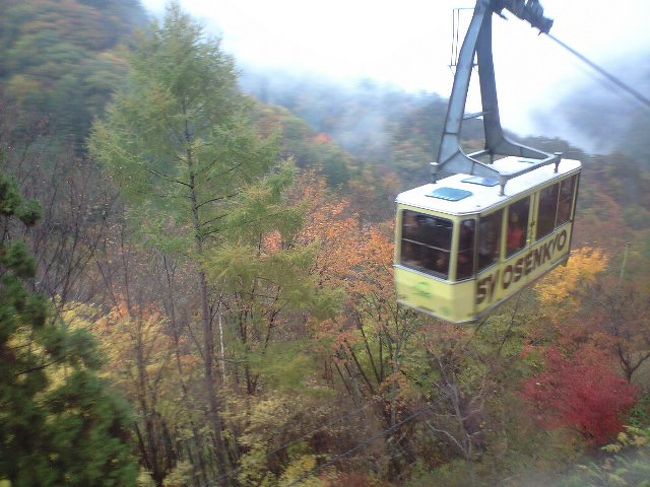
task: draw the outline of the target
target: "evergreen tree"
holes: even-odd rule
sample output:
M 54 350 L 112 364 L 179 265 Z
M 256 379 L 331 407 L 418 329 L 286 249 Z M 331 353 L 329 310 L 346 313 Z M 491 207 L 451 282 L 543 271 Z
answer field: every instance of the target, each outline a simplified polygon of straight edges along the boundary
M 40 215 L 40 208 L 35 202 L 23 200 L 12 180 L 0 172 L 0 318 L 0 479 L 10 480 L 12 487 L 33 486 L 129 486 L 134 484 L 137 467 L 132 461 L 128 442 L 127 425 L 129 419 L 126 406 L 97 375 L 99 362 L 94 343 L 86 332 L 70 331 L 51 312 L 51 307 L 46 299 L 30 292 L 30 280 L 34 277 L 36 266 L 26 244 L 9 238 L 9 228 L 22 225 L 29 227 L 36 223 Z
M 220 241 L 225 219 L 247 187 L 268 175 L 278 161 L 278 151 L 274 138 L 263 139 L 257 135 L 249 114 L 250 103 L 238 91 L 233 60 L 221 51 L 218 43 L 208 41 L 199 26 L 175 4 L 170 4 L 162 26 L 155 25 L 131 58 L 132 69 L 125 87 L 117 93 L 104 121 L 95 124 L 90 141 L 90 152 L 102 162 L 122 190 L 149 241 L 165 251 L 175 250 L 176 256 L 182 255 L 193 265 L 203 339 L 204 383 L 207 397 L 208 421 L 214 441 L 215 456 L 222 475 L 230 470 L 221 413 L 223 399 L 217 394 L 215 369 L 213 321 L 219 295 L 208 285 L 206 274 L 201 265 L 209 248 Z

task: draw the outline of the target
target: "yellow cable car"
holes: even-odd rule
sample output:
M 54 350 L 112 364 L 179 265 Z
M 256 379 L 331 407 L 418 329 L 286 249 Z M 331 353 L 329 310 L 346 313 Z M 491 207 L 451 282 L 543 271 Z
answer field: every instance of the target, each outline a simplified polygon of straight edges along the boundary
M 439 318 L 456 323 L 477 321 L 520 289 L 568 259 L 581 163 L 573 160 L 562 160 L 559 153 L 552 154 L 511 141 L 504 135 L 500 120 L 492 54 L 492 15 L 505 9 L 547 34 L 554 22 L 544 16 L 539 0 L 477 0 L 473 15 L 455 65 L 456 71 L 437 159 L 431 166 L 433 182 L 400 194 L 397 199 L 395 258 L 395 283 L 399 302 Z M 483 118 L 486 149 L 466 155 L 459 142 L 463 119 Z M 481 91 L 482 111 L 473 115 L 465 116 L 465 107 L 472 69 L 477 65 Z M 453 176 L 438 179 L 443 171 Z
M 578 183 L 581 166 L 579 161 L 564 159 L 557 167 L 557 173 L 551 164 L 509 180 L 505 194 L 501 194 L 498 179 L 459 174 L 401 193 L 397 198 L 397 212 L 395 258 L 395 282 L 399 302 L 439 318 L 456 323 L 471 322 L 480 319 L 532 281 L 567 260 L 570 249 Z M 508 156 L 493 163 L 502 173 L 517 172 L 531 164 L 530 160 Z

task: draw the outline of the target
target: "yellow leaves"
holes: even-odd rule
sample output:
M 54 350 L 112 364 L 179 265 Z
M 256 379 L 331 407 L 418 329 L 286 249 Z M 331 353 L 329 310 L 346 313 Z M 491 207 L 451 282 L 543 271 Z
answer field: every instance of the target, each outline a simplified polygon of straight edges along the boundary
M 136 487 L 155 487 L 155 483 L 151 477 L 150 473 L 144 470 L 141 470 L 139 475 L 136 481 Z
M 122 299 L 104 315 L 98 308 L 74 302 L 63 310 L 62 316 L 72 329 L 85 329 L 91 332 L 97 341 L 105 363 L 101 374 L 113 381 L 129 399 L 133 400 L 147 393 L 151 384 L 156 384 L 157 392 L 162 401 L 175 395 L 179 389 L 178 365 L 172 358 L 174 342 L 170 335 L 166 320 L 156 307 L 136 307 L 130 310 L 126 300 Z M 188 354 L 179 354 L 178 359 L 186 380 L 201 367 L 200 357 Z M 178 403 L 171 399 L 164 404 L 168 404 L 173 408 L 178 407 Z
M 189 461 L 181 461 L 176 464 L 174 469 L 167 475 L 163 483 L 163 487 L 183 487 L 192 483 L 194 466 Z
M 625 431 L 619 433 L 617 437 L 617 441 L 622 447 L 626 447 L 630 446 L 634 447 L 639 448 L 643 447 L 647 445 L 650 438 L 650 430 L 644 430 L 644 429 L 631 426 L 625 426 Z
M 618 475 L 614 473 L 608 473 L 607 476 L 608 485 L 625 487 L 629 486 L 629 485 L 625 479 Z
M 580 285 L 594 282 L 598 274 L 606 269 L 609 260 L 602 250 L 588 247 L 583 247 L 573 251 L 566 266 L 560 266 L 543 279 L 535 288 L 542 303 L 548 306 L 554 306 L 566 301 L 570 304 L 576 304 L 572 295 Z
M 322 481 L 308 474 L 313 471 L 317 465 L 317 457 L 314 455 L 302 455 L 302 456 L 290 463 L 281 476 L 279 484 L 280 487 L 298 486 L 305 487 L 316 487 L 325 485 Z
M 650 438 L 650 430 L 635 427 L 627 425 L 624 426 L 625 430 L 617 435 L 616 442 L 611 444 L 606 445 L 601 448 L 604 451 L 610 453 L 618 453 L 624 449 L 634 448 L 639 449 L 646 447 Z
M 335 412 L 322 410 L 320 402 L 305 401 L 305 396 L 276 394 L 266 399 L 228 397 L 229 403 L 225 416 L 243 430 L 238 439 L 244 453 L 240 460 L 238 478 L 241 485 L 280 486 L 314 486 L 321 485 L 312 472 L 317 468 L 318 457 L 310 452 L 309 437 L 305 431 L 322 425 L 327 417 L 322 415 Z M 277 459 L 287 457 L 280 465 Z
M 245 419 L 246 423 L 246 431 L 241 435 L 240 442 L 250 448 L 254 448 L 266 445 L 266 442 L 273 439 L 273 435 L 271 430 L 278 430 L 282 428 L 290 414 L 291 410 L 288 400 L 283 397 L 272 397 L 248 406 L 249 412 Z M 242 410 L 231 413 L 236 416 L 240 415 Z M 239 407 L 245 407 L 242 403 Z
M 614 444 L 610 444 L 603 447 L 601 449 L 606 452 L 611 453 L 616 453 L 620 452 L 623 448 L 621 444 L 616 443 Z
M 644 436 L 635 435 L 631 443 L 634 446 L 638 448 L 642 448 L 648 444 L 648 437 Z

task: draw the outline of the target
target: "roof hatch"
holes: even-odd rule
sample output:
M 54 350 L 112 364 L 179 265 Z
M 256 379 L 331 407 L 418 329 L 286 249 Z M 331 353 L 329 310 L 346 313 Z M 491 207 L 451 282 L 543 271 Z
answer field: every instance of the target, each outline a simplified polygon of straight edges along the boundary
M 426 195 L 427 196 L 448 201 L 459 201 L 472 195 L 470 191 L 446 187 L 442 187 L 444 188 L 439 188 Z
M 493 187 L 499 185 L 499 180 L 495 178 L 484 177 L 478 176 L 472 176 L 462 180 L 461 182 L 466 183 L 479 185 L 487 187 Z

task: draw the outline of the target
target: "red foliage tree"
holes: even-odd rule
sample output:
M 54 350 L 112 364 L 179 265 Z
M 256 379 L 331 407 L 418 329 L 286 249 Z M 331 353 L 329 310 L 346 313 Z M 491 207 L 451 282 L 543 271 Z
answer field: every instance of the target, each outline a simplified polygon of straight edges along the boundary
M 566 427 L 578 431 L 591 445 L 604 445 L 622 430 L 622 420 L 636 402 L 636 388 L 614 373 L 607 365 L 608 361 L 603 354 L 593 350 L 584 350 L 570 358 L 565 357 L 556 349 L 549 349 L 546 359 L 546 371 L 528 380 L 523 387 L 523 397 L 532 408 L 541 424 L 549 429 Z

